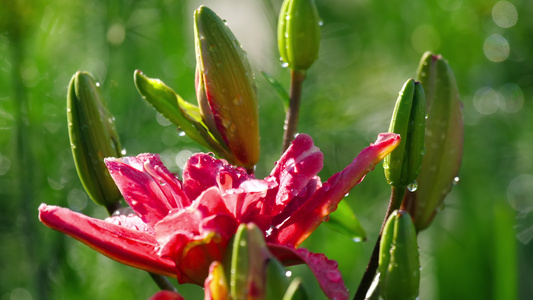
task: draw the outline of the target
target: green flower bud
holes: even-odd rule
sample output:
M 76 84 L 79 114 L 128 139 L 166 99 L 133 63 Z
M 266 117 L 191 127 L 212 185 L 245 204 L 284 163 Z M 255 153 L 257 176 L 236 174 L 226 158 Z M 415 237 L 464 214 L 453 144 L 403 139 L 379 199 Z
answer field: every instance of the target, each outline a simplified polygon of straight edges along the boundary
M 278 46 L 280 54 L 284 62 L 293 70 L 304 71 L 310 67 L 318 57 L 319 46 L 320 42 L 320 22 L 318 12 L 314 0 L 285 0 L 282 5 L 278 22 Z
M 257 97 L 253 74 L 245 53 L 229 28 L 213 11 L 203 5 L 196 10 L 194 17 L 195 25 L 195 40 L 197 59 L 196 82 L 197 97 L 201 114 L 206 125 L 213 136 L 220 144 L 226 144 L 233 156 L 224 158 L 251 171 L 259 158 L 259 137 Z
M 420 173 L 416 179 L 418 184 L 416 191 L 406 193 L 404 200 L 404 209 L 408 210 L 413 217 L 417 231 L 428 227 L 437 211 L 442 204 L 444 199 L 457 179 L 462 156 L 463 135 L 462 106 L 460 100 L 456 81 L 452 70 L 446 61 L 441 56 L 426 52 L 421 60 L 417 74 L 417 78 L 423 86 L 426 93 L 427 108 L 426 109 L 427 115 L 425 135 L 425 153 Z
M 379 292 L 384 300 L 407 300 L 416 299 L 419 291 L 420 275 L 420 271 L 419 254 L 415 227 L 408 213 L 403 211 L 394 211 L 386 222 L 380 244 L 380 251 L 378 271 L 379 271 Z
M 258 299 L 273 300 L 284 299 L 288 300 L 307 299 L 305 292 L 299 278 L 294 279 L 291 283 L 286 274 L 286 270 L 281 263 L 270 252 L 265 242 L 263 232 L 254 223 L 241 224 L 229 245 L 230 247 L 227 253 L 224 264 L 225 276 L 228 280 L 227 288 L 225 286 L 217 286 L 213 285 L 213 290 L 229 290 L 227 298 L 220 297 L 217 299 Z
M 87 72 L 77 72 L 70 81 L 67 98 L 67 114 L 69 135 L 73 156 L 79 177 L 87 193 L 94 202 L 107 208 L 112 212 L 121 198 L 121 194 L 110 175 L 104 163 L 104 157 L 121 157 L 121 148 L 119 138 L 114 125 L 114 118 L 109 111 L 100 89 L 94 80 Z
M 253 295 L 249 292 L 253 290 L 253 294 L 261 295 L 265 294 L 266 267 L 271 255 L 267 247 L 261 231 L 254 223 L 248 224 L 241 224 L 238 229 L 234 237 L 230 261 L 227 265 L 230 265 L 229 272 L 226 277 L 229 278 L 230 296 L 234 299 L 248 299 L 247 295 Z
M 404 187 L 414 182 L 419 172 L 421 167 L 424 149 L 425 105 L 425 95 L 421 84 L 410 78 L 404 85 L 397 100 L 390 124 L 389 131 L 400 135 L 401 139 L 399 146 L 384 159 L 383 163 L 386 177 L 389 184 L 398 187 Z

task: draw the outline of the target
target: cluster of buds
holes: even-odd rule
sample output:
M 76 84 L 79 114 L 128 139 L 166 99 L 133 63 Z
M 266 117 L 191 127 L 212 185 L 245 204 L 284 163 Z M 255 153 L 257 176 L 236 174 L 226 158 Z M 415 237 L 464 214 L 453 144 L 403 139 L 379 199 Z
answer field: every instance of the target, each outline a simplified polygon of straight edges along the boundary
M 417 178 L 417 188 L 406 192 L 403 203 L 403 208 L 409 212 L 413 218 L 416 227 L 418 231 L 425 229 L 430 225 L 438 209 L 443 203 L 444 199 L 450 191 L 457 178 L 462 156 L 463 134 L 462 105 L 459 98 L 459 94 L 454 74 L 447 62 L 441 56 L 426 52 L 422 58 L 417 73 L 417 79 L 425 89 L 426 97 L 425 152 L 420 172 Z

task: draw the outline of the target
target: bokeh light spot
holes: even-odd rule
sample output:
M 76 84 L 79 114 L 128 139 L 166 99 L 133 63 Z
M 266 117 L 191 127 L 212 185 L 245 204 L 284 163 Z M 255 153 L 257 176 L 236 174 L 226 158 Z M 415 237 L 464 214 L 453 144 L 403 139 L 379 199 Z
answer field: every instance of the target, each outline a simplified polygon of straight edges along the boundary
M 78 189 L 72 189 L 69 193 L 67 197 L 67 201 L 69 206 L 72 210 L 80 212 L 81 211 L 87 206 L 89 196 L 82 190 Z
M 523 174 L 516 177 L 512 180 L 508 186 L 507 191 L 507 196 L 508 200 L 511 205 L 515 210 L 520 211 L 530 208 L 533 208 L 533 175 L 529 174 Z
M 109 43 L 116 46 L 120 45 L 124 42 L 126 33 L 126 29 L 125 29 L 124 25 L 123 25 L 119 23 L 115 23 L 109 27 L 107 34 L 107 39 Z
M 523 106 L 524 102 L 524 94 L 521 88 L 517 84 L 513 83 L 507 83 L 500 88 L 499 91 L 503 98 L 502 110 L 508 113 L 515 113 L 521 110 Z
M 492 114 L 496 112 L 499 108 L 502 102 L 502 95 L 497 91 L 489 87 L 484 87 L 475 92 L 473 103 L 476 110 L 480 113 L 486 115 Z
M 5 175 L 9 170 L 11 166 L 11 162 L 9 158 L 8 157 L 1 154 L 0 155 L 0 176 L 3 175 Z
M 10 294 L 9 300 L 32 300 L 33 298 L 29 291 L 27 289 L 21 288 L 15 288 Z
M 508 42 L 505 38 L 498 34 L 493 34 L 485 40 L 483 48 L 485 56 L 491 61 L 496 62 L 503 62 L 509 57 L 510 47 Z
M 507 1 L 498 1 L 493 7 L 492 12 L 492 16 L 493 20 L 499 27 L 504 28 L 508 28 L 512 27 L 517 24 L 518 17 L 518 13 L 516 7 L 511 3 Z
M 175 158 L 175 161 L 178 167 L 183 170 L 185 165 L 188 160 L 193 154 L 193 152 L 189 150 L 183 150 L 179 152 L 178 152 Z

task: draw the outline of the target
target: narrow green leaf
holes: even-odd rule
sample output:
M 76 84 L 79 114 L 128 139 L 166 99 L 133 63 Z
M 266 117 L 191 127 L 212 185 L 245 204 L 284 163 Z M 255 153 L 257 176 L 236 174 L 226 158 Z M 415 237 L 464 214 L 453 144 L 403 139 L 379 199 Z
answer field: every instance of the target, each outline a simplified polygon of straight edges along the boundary
M 197 106 L 185 101 L 170 88 L 158 79 L 149 78 L 137 69 L 134 74 L 134 80 L 137 88 L 142 97 L 154 107 L 157 111 L 183 131 L 193 140 L 212 151 L 217 155 L 225 157 L 228 152 L 225 145 L 219 144 L 208 130 L 201 116 Z
M 282 101 L 285 113 L 287 113 L 289 106 L 290 99 L 288 94 L 281 84 L 272 76 L 263 71 L 261 73 L 263 76 L 270 84 L 275 90 Z
M 366 233 L 355 215 L 350 207 L 345 201 L 341 201 L 338 206 L 336 211 L 329 215 L 329 219 L 325 224 L 331 229 L 347 236 L 356 242 L 365 241 L 366 239 Z

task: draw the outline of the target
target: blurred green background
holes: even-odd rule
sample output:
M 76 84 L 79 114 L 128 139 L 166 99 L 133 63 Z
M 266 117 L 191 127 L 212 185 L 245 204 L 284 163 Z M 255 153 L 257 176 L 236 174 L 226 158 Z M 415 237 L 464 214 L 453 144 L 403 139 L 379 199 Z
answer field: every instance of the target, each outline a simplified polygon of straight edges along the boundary
M 179 173 L 184 161 L 194 151 L 205 151 L 186 137 L 180 137 L 173 126 L 142 101 L 133 84 L 133 71 L 140 68 L 147 76 L 160 78 L 186 99 L 194 102 L 194 71 L 195 63 L 192 21 L 193 11 L 201 4 L 208 5 L 227 21 L 249 55 L 259 89 L 262 155 L 256 176 L 266 176 L 279 156 L 284 115 L 281 101 L 259 72 L 266 71 L 288 86 L 289 72 L 281 67 L 275 41 L 275 29 L 281 0 L 247 1 L 107 0 L 0 0 L 0 238 L 0 300 L 58 299 L 145 299 L 158 290 L 147 274 L 107 259 L 81 244 L 39 224 L 36 210 L 41 202 L 67 207 L 95 217 L 105 217 L 105 210 L 89 201 L 78 179 L 70 153 L 66 117 L 66 89 L 71 76 L 78 70 L 90 71 L 100 83 L 116 122 L 122 144 L 130 155 L 146 152 L 160 153 L 170 170 Z M 533 61 L 533 1 L 455 0 L 414 1 L 316 0 L 323 23 L 320 57 L 310 70 L 304 89 L 299 131 L 310 134 L 325 155 L 325 166 L 320 175 L 324 180 L 344 167 L 381 132 L 386 131 L 397 93 L 407 78 L 413 77 L 422 53 L 428 49 L 442 54 L 454 69 L 464 105 L 465 145 L 459 185 L 454 188 L 430 229 L 419 235 L 422 266 L 421 299 L 531 299 L 533 295 Z M 357 243 L 322 226 L 302 245 L 314 252 L 321 252 L 338 261 L 347 286 L 353 295 L 367 263 L 387 205 L 389 189 L 380 166 L 346 197 L 368 233 L 369 242 Z M 189 299 L 203 299 L 201 287 L 185 285 L 178 288 Z M 309 289 L 317 289 L 316 283 L 305 267 L 293 267 L 293 273 L 309 279 Z M 321 292 L 315 292 L 316 299 L 322 299 Z

